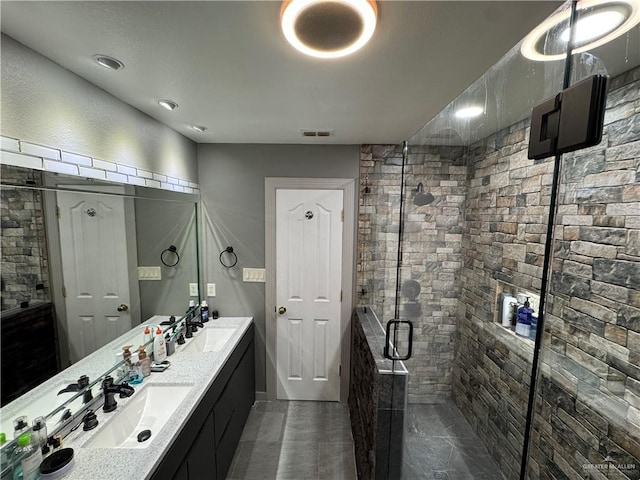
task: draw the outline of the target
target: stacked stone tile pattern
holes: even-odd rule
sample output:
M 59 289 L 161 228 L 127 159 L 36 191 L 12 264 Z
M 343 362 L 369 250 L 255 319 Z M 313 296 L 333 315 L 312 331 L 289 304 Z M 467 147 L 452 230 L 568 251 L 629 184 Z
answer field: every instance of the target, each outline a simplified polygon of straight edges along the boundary
M 533 345 L 516 337 L 496 323 L 496 291 L 498 282 L 539 294 L 553 169 L 552 159 L 527 160 L 529 125 L 526 119 L 464 149 L 448 147 L 411 147 L 406 173 L 407 197 L 401 280 L 414 279 L 420 284 L 420 313 L 415 318 L 415 356 L 405 364 L 410 372 L 409 403 L 444 402 L 451 395 L 507 478 L 517 478 L 520 467 L 533 352 Z M 605 478 L 640 479 L 640 69 L 632 70 L 610 81 L 603 141 L 598 146 L 563 156 L 551 276 L 528 473 L 530 479 Z M 361 152 L 361 177 L 358 288 L 366 287 L 359 303 L 372 305 L 388 319 L 393 317 L 396 248 L 390 236 L 398 237 L 401 147 L 364 145 Z M 432 204 L 416 208 L 411 201 L 411 189 L 420 181 L 435 198 Z M 371 193 L 364 195 L 365 183 Z M 402 306 L 408 301 L 400 296 Z
M 2 256 L 1 273 L 2 277 L 1 300 L 1 310 L 19 307 L 22 302 L 34 300 L 47 300 L 49 293 L 49 273 L 42 199 L 42 192 L 37 190 L 2 188 L 0 192 L 1 204 Z M 41 172 L 23 169 L 17 169 L 3 165 L 1 174 L 4 182 L 25 185 L 39 185 Z

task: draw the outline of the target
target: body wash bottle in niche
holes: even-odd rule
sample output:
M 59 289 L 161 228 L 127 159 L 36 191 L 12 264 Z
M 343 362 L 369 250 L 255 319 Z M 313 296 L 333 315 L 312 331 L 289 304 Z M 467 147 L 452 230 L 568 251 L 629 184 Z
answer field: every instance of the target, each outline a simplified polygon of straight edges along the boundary
M 517 320 L 515 334 L 528 338 L 529 338 L 530 334 L 531 326 L 531 317 L 533 310 L 530 308 L 529 297 L 526 297 L 524 304 L 518 308 L 517 313 Z

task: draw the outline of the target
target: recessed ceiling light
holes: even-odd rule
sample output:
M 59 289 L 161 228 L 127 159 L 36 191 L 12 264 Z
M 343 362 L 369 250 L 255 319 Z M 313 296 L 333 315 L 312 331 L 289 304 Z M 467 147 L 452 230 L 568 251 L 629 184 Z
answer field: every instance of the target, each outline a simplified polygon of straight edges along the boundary
M 456 118 L 472 118 L 480 115 L 484 112 L 484 108 L 479 106 L 469 106 L 471 107 L 466 107 L 458 109 L 455 113 Z
M 158 103 L 160 105 L 166 109 L 168 110 L 172 110 L 177 109 L 178 105 L 177 103 L 170 100 L 165 99 L 163 100 L 159 100 Z
M 281 26 L 285 37 L 292 46 L 304 54 L 320 58 L 336 58 L 348 55 L 362 48 L 371 38 L 375 30 L 377 17 L 377 8 L 375 0 L 285 0 L 282 5 L 281 12 Z
M 575 29 L 573 55 L 591 50 L 607 43 L 628 31 L 640 22 L 640 2 L 636 0 L 582 0 L 576 4 L 578 16 L 575 25 Z M 570 8 L 566 8 L 552 15 L 526 36 L 521 45 L 521 53 L 527 58 L 538 61 L 548 61 L 565 59 L 566 55 L 567 44 L 569 40 L 569 20 L 571 13 Z
M 124 64 L 116 58 L 111 57 L 107 55 L 100 54 L 96 54 L 91 57 L 101 66 L 113 70 L 119 70 L 124 68 Z
M 197 126 L 192 126 L 193 129 L 201 133 L 207 130 L 207 128 L 206 126 L 202 126 L 196 125 Z

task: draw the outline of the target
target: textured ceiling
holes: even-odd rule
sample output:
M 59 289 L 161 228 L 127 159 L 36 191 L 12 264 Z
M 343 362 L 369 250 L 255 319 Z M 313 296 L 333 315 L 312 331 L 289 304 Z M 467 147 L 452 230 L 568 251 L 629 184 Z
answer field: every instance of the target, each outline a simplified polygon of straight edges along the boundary
M 1 31 L 199 143 L 329 143 L 333 144 L 398 143 L 414 134 L 557 7 L 561 2 L 405 1 L 379 2 L 379 22 L 372 41 L 361 51 L 342 59 L 324 60 L 305 57 L 287 44 L 279 28 L 280 2 L 257 1 L 63 2 L 1 1 Z M 90 57 L 97 53 L 111 55 L 123 61 L 127 68 L 116 73 L 97 66 Z M 332 130 L 334 135 L 324 138 L 303 138 L 299 129 Z M 171 113 L 156 105 L 159 98 L 171 98 L 181 106 Z M 207 125 L 205 134 L 193 131 L 190 125 Z

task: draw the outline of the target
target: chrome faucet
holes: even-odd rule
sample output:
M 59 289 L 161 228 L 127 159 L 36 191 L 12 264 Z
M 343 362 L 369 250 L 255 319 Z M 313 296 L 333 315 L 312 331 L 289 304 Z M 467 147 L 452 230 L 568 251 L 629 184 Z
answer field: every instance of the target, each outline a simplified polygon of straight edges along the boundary
M 105 399 L 103 407 L 103 412 L 110 412 L 116 409 L 117 405 L 115 398 L 115 394 L 119 394 L 120 398 L 130 397 L 135 392 L 134 388 L 125 383 L 119 384 L 114 384 L 114 379 L 110 376 L 106 376 L 102 382 L 102 388 Z

